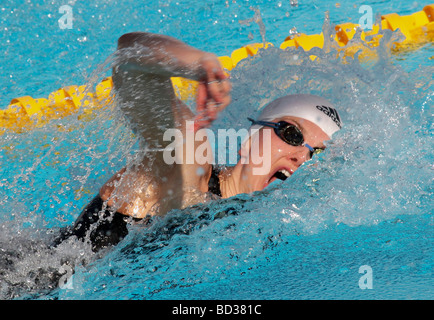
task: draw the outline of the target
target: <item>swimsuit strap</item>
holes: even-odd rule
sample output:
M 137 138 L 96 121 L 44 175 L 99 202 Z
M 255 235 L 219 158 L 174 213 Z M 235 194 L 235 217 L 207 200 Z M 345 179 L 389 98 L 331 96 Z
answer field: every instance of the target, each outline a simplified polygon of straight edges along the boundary
M 209 180 L 208 187 L 208 191 L 220 197 L 222 196 L 221 193 L 219 176 L 220 168 L 216 166 L 212 166 L 212 171 L 211 176 Z

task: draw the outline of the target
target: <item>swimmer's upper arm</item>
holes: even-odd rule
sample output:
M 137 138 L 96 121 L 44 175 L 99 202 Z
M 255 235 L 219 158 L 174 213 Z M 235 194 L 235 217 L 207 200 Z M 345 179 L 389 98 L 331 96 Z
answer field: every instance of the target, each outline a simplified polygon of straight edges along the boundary
M 199 68 L 197 63 L 205 53 L 174 38 L 164 35 L 141 32 L 133 32 L 122 35 L 118 40 L 118 53 L 119 63 L 123 68 L 132 69 L 145 73 L 164 77 L 168 78 L 178 76 L 184 77 L 195 80 L 199 80 L 205 77 L 204 71 Z
M 226 88 L 226 84 L 215 83 L 225 79 L 222 69 L 215 55 L 198 50 L 170 37 L 142 32 L 135 32 L 121 36 L 118 41 L 118 48 L 113 69 L 113 80 L 115 94 L 125 115 L 130 121 L 136 133 L 142 135 L 148 149 L 163 150 L 171 141 L 163 141 L 165 130 L 175 128 L 186 134 L 186 120 L 192 120 L 196 117 L 187 106 L 176 97 L 170 78 L 177 76 L 200 81 L 203 89 L 200 101 L 204 103 L 212 98 L 221 104 L 220 108 L 225 108 L 229 100 L 220 101 L 220 87 Z M 162 212 L 181 207 L 185 198 L 183 192 L 196 188 L 205 193 L 212 166 L 208 162 L 202 165 L 197 163 L 191 164 L 186 163 L 169 165 L 163 160 L 163 152 L 146 152 L 139 169 L 144 172 L 125 171 L 103 187 L 100 192 L 103 200 L 118 199 L 121 203 L 119 212 L 131 215 L 135 212 L 134 206 L 141 201 L 150 205 L 157 203 Z M 155 183 L 156 188 L 148 196 L 143 187 L 150 183 Z M 149 213 L 146 205 L 141 205 L 137 216 L 143 216 Z M 194 140 L 194 150 L 202 143 Z M 215 114 L 218 108 L 212 106 L 212 110 Z M 184 160 L 188 148 L 184 148 Z
M 176 39 L 167 36 L 141 32 L 133 32 L 121 36 L 118 41 L 118 48 L 115 65 L 113 69 L 113 81 L 116 94 L 120 97 L 121 105 L 125 114 L 134 127 L 145 139 L 149 143 L 161 148 L 166 144 L 162 140 L 164 130 L 171 128 L 182 128 L 184 120 L 193 119 L 194 115 L 188 107 L 176 97 L 170 78 L 174 76 L 182 76 L 190 78 L 201 78 L 194 63 L 199 59 L 203 52 L 187 45 Z

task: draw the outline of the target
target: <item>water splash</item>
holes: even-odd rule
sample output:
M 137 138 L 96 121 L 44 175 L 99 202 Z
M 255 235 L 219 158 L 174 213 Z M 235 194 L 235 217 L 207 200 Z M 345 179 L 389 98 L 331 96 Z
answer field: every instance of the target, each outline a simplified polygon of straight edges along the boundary
M 299 244 L 317 238 L 330 247 L 320 247 L 327 258 L 334 260 L 332 247 L 340 248 L 339 254 L 344 258 L 345 247 L 360 227 L 375 234 L 373 226 L 400 226 L 408 215 L 425 224 L 434 223 L 427 217 L 432 207 L 432 143 L 432 118 L 429 113 L 433 104 L 432 67 L 409 74 L 394 63 L 388 49 L 395 36 L 385 30 L 381 46 L 375 49 L 376 60 L 360 63 L 357 53 L 354 58 L 346 57 L 326 40 L 326 50 L 314 49 L 308 52 L 292 48 L 283 51 L 277 48 L 270 48 L 240 63 L 232 72 L 233 86 L 233 103 L 216 123 L 214 128 L 247 127 L 248 121 L 239 121 L 255 114 L 273 99 L 289 93 L 308 93 L 319 94 L 332 101 L 340 111 L 345 126 L 327 145 L 327 151 L 301 167 L 289 180 L 252 195 L 245 195 L 172 212 L 149 227 L 131 226 L 129 236 L 116 248 L 99 260 L 81 243 L 67 243 L 54 251 L 46 246 L 53 228 L 70 224 L 102 184 L 121 166 L 134 160 L 137 152 L 137 142 L 116 107 L 104 109 L 84 124 L 75 116 L 56 121 L 46 127 L 21 135 L 8 134 L 2 137 L 1 161 L 10 165 L 2 168 L 1 188 L 5 195 L 1 200 L 1 297 L 91 298 L 142 298 L 175 297 L 178 292 L 216 286 L 248 275 L 288 259 L 301 276 L 281 268 L 278 273 L 302 278 L 304 269 L 293 261 L 315 254 Z M 76 267 L 73 279 L 73 290 L 60 289 L 61 268 L 66 260 Z M 421 266 L 430 266 L 430 260 L 417 256 Z M 332 238 L 329 231 L 344 234 L 345 238 Z M 323 29 L 325 35 L 332 27 L 326 22 Z M 246 290 L 245 286 L 236 291 L 239 295 Z
M 244 20 L 240 20 L 239 23 L 243 25 L 250 26 L 250 22 L 254 22 L 258 25 L 262 41 L 265 47 L 266 41 L 266 31 L 264 22 L 263 22 L 260 10 L 258 8 L 250 7 L 250 10 L 254 11 L 254 15 L 252 18 Z

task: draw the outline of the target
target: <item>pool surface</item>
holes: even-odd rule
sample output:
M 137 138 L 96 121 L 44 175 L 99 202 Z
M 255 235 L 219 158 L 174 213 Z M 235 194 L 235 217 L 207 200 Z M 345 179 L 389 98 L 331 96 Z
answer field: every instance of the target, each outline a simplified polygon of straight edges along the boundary
M 342 22 L 358 22 L 360 5 L 370 5 L 375 15 L 395 12 L 403 16 L 421 10 L 430 2 L 394 1 L 210 1 L 91 1 L 68 1 L 74 16 L 72 29 L 61 29 L 58 22 L 63 1 L 41 1 L 19 4 L 9 0 L 0 5 L 0 39 L 4 45 L 0 67 L 1 105 L 6 107 L 13 98 L 21 96 L 44 97 L 61 87 L 94 83 L 111 74 L 109 56 L 115 51 L 117 39 L 124 33 L 139 30 L 170 35 L 221 57 L 248 43 L 261 43 L 263 37 L 276 46 L 243 61 L 232 70 L 233 102 L 211 128 L 247 128 L 247 116 L 256 116 L 259 109 L 275 98 L 290 93 L 320 94 L 334 103 L 343 117 L 344 128 L 336 134 L 325 152 L 304 164 L 289 180 L 272 184 L 262 192 L 196 205 L 183 210 L 175 210 L 149 226 L 131 225 L 129 235 L 116 247 L 98 257 L 84 244 L 69 242 L 50 250 L 46 244 L 59 228 L 72 224 L 83 208 L 115 172 L 135 159 L 139 151 L 137 141 L 116 106 L 109 105 L 90 117 L 71 116 L 53 121 L 41 128 L 19 134 L 8 132 L 0 137 L 0 299 L 389 299 L 434 299 L 433 254 L 434 227 L 433 208 L 433 60 L 434 50 L 432 43 L 398 53 L 390 51 L 390 44 L 400 35 L 385 31 L 380 47 L 374 49 L 377 59 L 362 62 L 340 56 L 333 46 L 328 52 L 316 48 L 307 53 L 300 49 L 279 50 L 278 45 L 293 32 L 315 34 Z M 256 11 L 260 13 L 262 21 L 252 21 Z M 329 11 L 330 22 L 324 25 L 325 11 Z

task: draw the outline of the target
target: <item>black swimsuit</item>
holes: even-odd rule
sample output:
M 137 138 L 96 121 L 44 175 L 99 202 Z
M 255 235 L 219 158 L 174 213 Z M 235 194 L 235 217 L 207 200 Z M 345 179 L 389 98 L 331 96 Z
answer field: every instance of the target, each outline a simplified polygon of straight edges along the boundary
M 95 253 L 101 249 L 116 245 L 128 234 L 127 223 L 133 221 L 142 221 L 142 219 L 132 218 L 110 209 L 98 194 L 86 207 L 77 219 L 73 227 L 69 227 L 63 230 L 60 236 L 55 239 L 52 245 L 56 246 L 72 236 L 76 236 L 81 241 L 88 239 L 92 245 L 92 249 Z M 218 175 L 220 170 L 219 168 L 213 167 L 210 179 L 208 184 L 209 192 L 221 197 L 220 183 Z
M 208 183 L 208 191 L 220 197 L 222 196 L 221 193 L 219 176 L 220 168 L 213 166 L 211 176 Z

